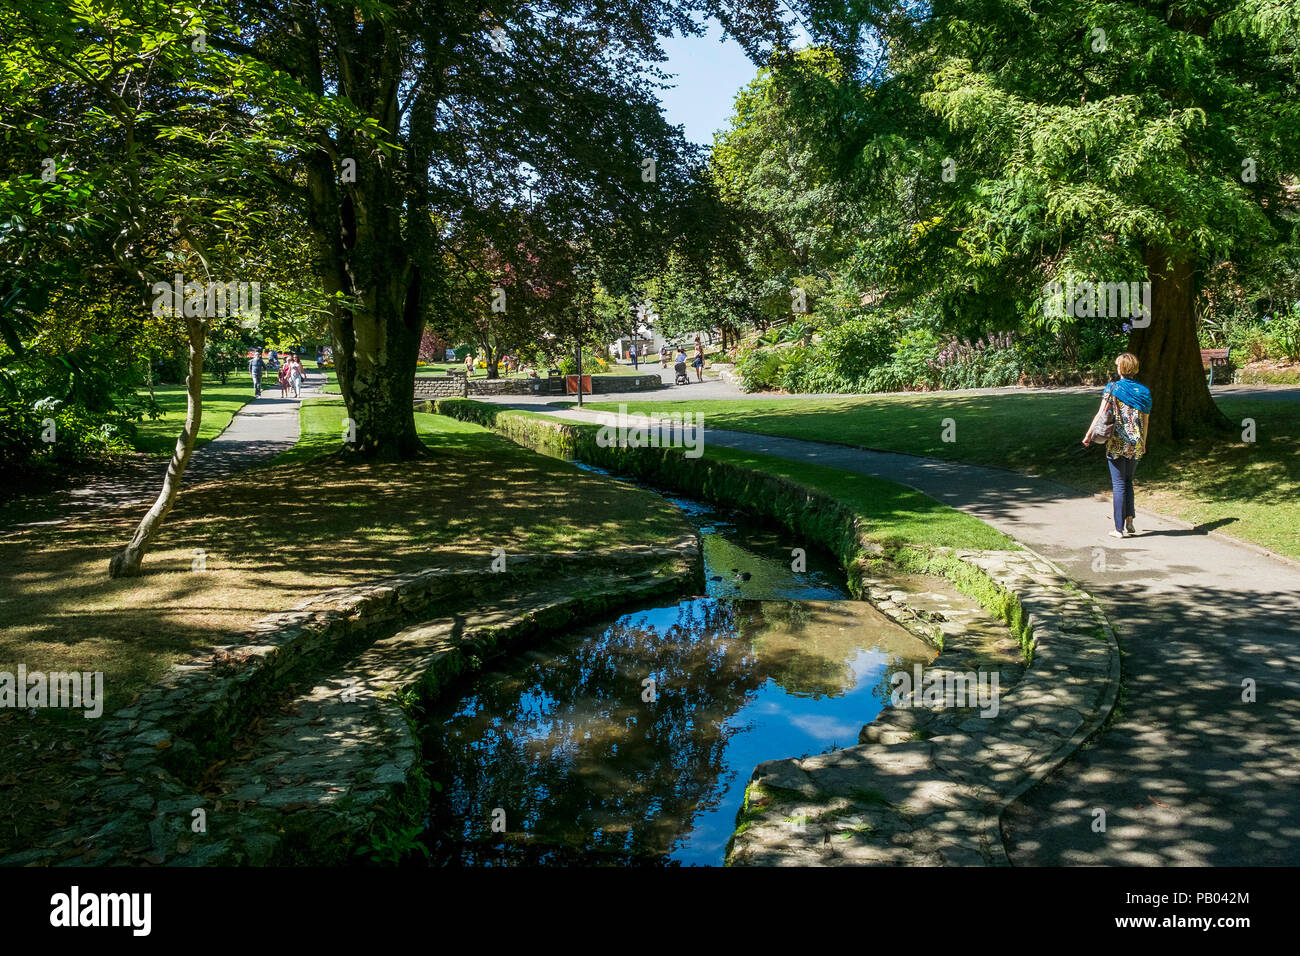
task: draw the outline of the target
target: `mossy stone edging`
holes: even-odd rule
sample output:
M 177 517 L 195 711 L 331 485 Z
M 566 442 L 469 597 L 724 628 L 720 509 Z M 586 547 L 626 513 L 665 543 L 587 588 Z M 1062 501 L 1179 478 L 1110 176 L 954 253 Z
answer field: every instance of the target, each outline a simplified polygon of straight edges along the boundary
M 165 677 L 103 723 L 87 756 L 76 765 L 93 797 L 76 825 L 52 836 L 49 845 L 0 859 L 2 865 L 131 863 L 212 864 L 287 862 L 342 862 L 359 836 L 381 824 L 404 825 L 423 808 L 421 761 L 404 714 L 395 698 L 407 687 L 362 688 L 353 696 L 360 704 L 345 731 L 322 723 L 298 725 L 298 767 L 323 784 L 320 800 L 281 800 L 264 807 L 242 795 L 228 800 L 224 816 L 199 791 L 211 787 L 210 768 L 234 757 L 235 739 L 256 720 L 284 721 L 265 712 L 293 682 L 382 641 L 403 623 L 442 617 L 474 635 L 475 661 L 488 657 L 498 641 L 530 634 L 656 594 L 698 587 L 701 568 L 697 537 L 689 535 L 668 545 L 542 555 L 506 555 L 506 572 L 492 572 L 488 558 L 483 569 L 425 569 L 326 592 L 266 618 L 200 660 L 174 666 Z M 367 758 L 392 750 L 384 760 L 348 778 L 329 766 L 334 753 L 311 752 L 310 741 L 372 731 Z M 477 608 L 506 591 L 515 596 L 511 617 L 497 621 L 500 633 L 474 625 Z M 464 655 L 453 646 L 430 656 L 443 663 L 433 686 L 442 687 L 463 665 Z M 561 601 L 543 591 L 559 575 L 576 595 Z M 190 824 L 196 809 L 205 810 L 207 830 L 197 835 Z M 472 609 L 450 618 L 452 610 L 468 607 Z
M 1018 594 L 1034 649 L 1033 662 L 1009 692 L 1001 696 L 997 712 L 983 718 L 973 710 L 928 706 L 905 698 L 862 729 L 859 745 L 807 758 L 767 761 L 755 769 L 727 856 L 728 865 L 1009 865 L 1000 825 L 1005 809 L 1076 752 L 1102 726 L 1114 705 L 1120 677 L 1120 659 L 1114 635 L 1093 599 L 1073 586 L 1047 561 L 1028 550 L 1013 552 L 954 552 L 953 557 L 979 566 L 1002 586 Z M 944 652 L 927 668 L 927 677 L 963 672 L 959 652 Z M 1076 825 L 1088 827 L 1092 818 L 1082 812 Z
M 1028 655 L 1031 644 L 1016 594 L 1000 587 L 977 566 L 954 556 L 951 549 L 892 545 L 875 540 L 866 524 L 850 507 L 827 495 L 786 478 L 705 457 L 688 459 L 680 449 L 643 447 L 634 449 L 598 445 L 594 428 L 530 415 L 473 400 L 451 399 L 430 404 L 434 412 L 487 427 L 524 446 L 543 453 L 575 459 L 713 503 L 737 508 L 778 522 L 796 534 L 833 552 L 844 569 L 851 593 L 858 599 L 869 599 L 868 582 L 884 568 L 943 576 L 1008 624 Z M 937 627 L 919 626 L 915 618 L 899 621 L 941 648 L 943 636 Z
M 270 719 L 246 758 L 213 783 L 221 798 L 239 803 L 244 810 L 236 826 L 217 836 L 245 846 L 260 833 L 274 839 L 278 862 L 342 863 L 358 854 L 380 862 L 393 862 L 414 845 L 430 798 L 419 743 L 419 709 L 495 657 L 543 639 L 565 627 L 602 617 L 630 604 L 677 593 L 695 583 L 698 551 L 679 554 L 675 566 L 650 567 L 635 573 L 616 570 L 602 576 L 540 585 L 467 610 L 413 625 L 377 641 L 317 685 L 295 698 L 289 711 Z
M 1120 687 L 1120 656 L 1115 636 L 1097 602 L 1066 579 L 1057 567 L 1034 551 L 973 551 L 907 546 L 887 548 L 872 540 L 857 515 L 839 501 L 788 480 L 707 458 L 687 459 L 678 449 L 601 447 L 592 428 L 548 420 L 472 401 L 436 402 L 436 412 L 484 425 L 524 445 L 583 461 L 717 503 L 739 507 L 776 520 L 830 548 L 841 559 L 855 597 L 877 597 L 873 575 L 888 566 L 904 571 L 942 575 L 1006 622 L 1030 666 L 994 716 L 920 728 L 934 716 L 921 707 L 889 707 L 863 731 L 863 744 L 802 760 L 770 761 L 755 769 L 728 853 L 727 864 L 802 865 L 893 863 L 1005 865 L 1008 861 L 999 826 L 1004 809 L 1068 758 L 1105 723 Z M 942 629 L 934 626 L 928 636 L 943 651 Z M 943 673 L 953 662 L 942 654 L 932 667 Z M 811 818 L 814 825 L 790 825 Z

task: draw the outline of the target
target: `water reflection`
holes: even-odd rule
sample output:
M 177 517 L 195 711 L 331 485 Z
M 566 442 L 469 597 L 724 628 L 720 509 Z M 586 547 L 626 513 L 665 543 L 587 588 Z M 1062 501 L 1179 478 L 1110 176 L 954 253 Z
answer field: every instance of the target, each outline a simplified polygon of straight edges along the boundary
M 762 601 L 701 597 L 625 615 L 611 624 L 571 634 L 479 677 L 471 693 L 432 715 L 427 725 L 434 779 L 444 788 L 435 801 L 428 838 L 439 862 L 477 865 L 518 862 L 720 863 L 750 771 L 763 760 L 851 745 L 887 699 L 888 670 L 933 657 L 931 649 L 862 602 Z M 505 834 L 492 831 L 494 809 L 505 811 Z
M 721 864 L 751 770 L 761 761 L 851 745 L 888 698 L 890 670 L 933 659 L 934 651 L 867 604 L 851 600 L 833 555 L 807 547 L 801 571 L 794 571 L 792 549 L 805 546 L 782 528 L 684 498 L 665 496 L 690 516 L 702 535 L 706 594 L 624 615 L 613 622 L 574 632 L 478 676 L 469 693 L 431 713 L 425 725 L 432 777 L 442 789 L 434 794 L 426 838 L 436 862 L 449 865 L 590 864 L 648 865 Z M 492 829 L 496 810 L 504 811 L 504 833 Z

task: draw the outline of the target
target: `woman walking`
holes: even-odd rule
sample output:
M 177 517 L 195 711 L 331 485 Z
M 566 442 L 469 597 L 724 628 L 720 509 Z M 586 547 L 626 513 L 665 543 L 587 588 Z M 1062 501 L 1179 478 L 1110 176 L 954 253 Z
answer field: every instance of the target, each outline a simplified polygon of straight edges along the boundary
M 300 359 L 296 354 L 291 356 L 289 363 L 289 377 L 293 392 L 295 398 L 301 398 L 301 389 L 304 379 L 305 373 Z
M 696 336 L 694 342 L 694 357 L 692 363 L 697 375 L 697 381 L 702 382 L 702 369 L 704 365 L 704 355 L 700 337 Z
M 1136 534 L 1133 478 L 1138 460 L 1145 454 L 1149 415 L 1152 405 L 1150 389 L 1132 379 L 1140 366 L 1136 356 L 1127 352 L 1117 357 L 1115 364 L 1120 379 L 1108 385 L 1104 391 L 1101 405 L 1083 440 L 1085 447 L 1096 441 L 1105 441 L 1107 460 L 1112 482 L 1114 530 L 1109 535 L 1118 538 Z

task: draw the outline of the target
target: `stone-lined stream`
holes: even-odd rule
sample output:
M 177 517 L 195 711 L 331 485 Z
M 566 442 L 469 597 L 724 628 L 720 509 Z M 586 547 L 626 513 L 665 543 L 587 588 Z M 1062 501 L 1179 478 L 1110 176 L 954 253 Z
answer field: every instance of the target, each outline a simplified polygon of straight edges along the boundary
M 427 715 L 425 741 L 435 788 L 425 837 L 436 865 L 582 864 L 587 863 L 719 865 L 723 858 L 751 771 L 761 761 L 850 746 L 888 700 L 892 669 L 934 659 L 935 650 L 867 603 L 851 600 L 840 569 L 831 554 L 806 547 L 806 570 L 792 571 L 792 535 L 742 515 L 665 494 L 689 515 L 702 533 L 706 594 L 632 611 L 599 625 L 582 627 L 487 669 Z

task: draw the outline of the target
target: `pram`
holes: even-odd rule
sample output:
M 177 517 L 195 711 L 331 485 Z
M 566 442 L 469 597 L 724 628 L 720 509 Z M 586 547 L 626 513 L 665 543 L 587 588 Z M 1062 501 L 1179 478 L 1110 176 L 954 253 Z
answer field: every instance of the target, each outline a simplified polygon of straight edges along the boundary
M 689 384 L 689 379 L 685 362 L 678 362 L 674 365 L 676 376 L 675 384 L 680 385 Z

